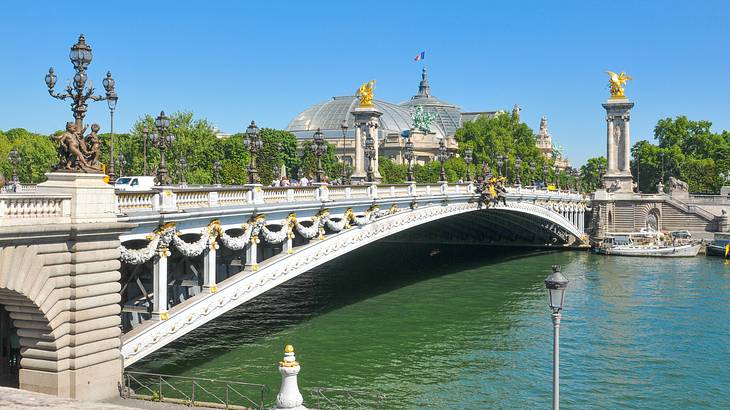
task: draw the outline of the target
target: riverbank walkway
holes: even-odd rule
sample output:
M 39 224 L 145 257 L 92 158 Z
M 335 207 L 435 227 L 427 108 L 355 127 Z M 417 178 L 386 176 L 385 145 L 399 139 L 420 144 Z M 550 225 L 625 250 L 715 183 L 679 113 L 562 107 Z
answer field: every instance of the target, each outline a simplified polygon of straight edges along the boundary
M 44 408 L 42 409 L 97 410 L 129 410 L 130 408 L 156 410 L 175 410 L 180 409 L 203 408 L 201 407 L 192 407 L 175 404 L 132 399 L 114 398 L 105 403 L 80 401 L 76 400 L 11 388 L 4 387 L 0 387 L 0 409 L 7 410 L 22 410 Z

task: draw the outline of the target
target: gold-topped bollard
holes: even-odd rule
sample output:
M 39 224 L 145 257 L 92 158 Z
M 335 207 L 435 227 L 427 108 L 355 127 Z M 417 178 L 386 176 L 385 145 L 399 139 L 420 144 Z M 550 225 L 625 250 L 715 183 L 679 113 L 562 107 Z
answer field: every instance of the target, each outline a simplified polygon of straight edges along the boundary
M 284 350 L 284 356 L 283 360 L 279 362 L 279 371 L 282 376 L 282 382 L 279 394 L 277 396 L 277 410 L 308 410 L 303 405 L 303 398 L 298 388 L 297 376 L 300 370 L 300 366 L 295 357 L 294 348 L 292 345 L 287 345 Z

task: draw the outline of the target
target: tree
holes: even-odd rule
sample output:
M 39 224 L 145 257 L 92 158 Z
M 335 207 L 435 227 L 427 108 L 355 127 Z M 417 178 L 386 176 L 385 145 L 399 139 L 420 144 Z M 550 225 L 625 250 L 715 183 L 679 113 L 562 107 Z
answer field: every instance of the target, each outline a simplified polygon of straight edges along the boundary
M 57 150 L 55 145 L 51 139 L 47 136 L 33 133 L 21 128 L 16 128 L 4 132 L 0 132 L 0 170 L 5 176 L 9 180 L 12 175 L 12 166 L 8 160 L 8 154 L 15 147 L 20 155 L 20 162 L 17 168 L 18 175 L 21 182 L 28 183 L 39 183 L 46 180 L 45 173 L 50 171 L 51 167 L 58 162 Z
M 602 186 L 602 178 L 607 169 L 607 162 L 606 158 L 601 156 L 588 159 L 585 165 L 581 166 L 580 171 L 580 181 L 582 190 L 588 192 L 594 191 Z
M 263 144 L 262 148 L 257 155 L 257 169 L 262 182 L 266 185 L 279 178 L 280 170 L 281 166 L 284 165 L 287 175 L 293 175 L 293 171 L 298 168 L 300 159 L 297 153 L 297 139 L 293 134 L 287 131 L 278 130 L 267 128 L 263 128 L 260 132 L 260 136 Z
M 297 178 L 301 179 L 303 176 L 307 176 L 311 181 L 317 172 L 317 158 L 314 154 L 312 148 L 313 141 L 307 140 L 301 146 L 302 151 L 298 168 L 295 170 Z M 341 171 L 341 167 L 338 167 L 338 164 L 335 153 L 336 149 L 334 145 L 326 141 L 326 151 L 321 157 L 322 167 L 325 171 L 325 175 L 329 177 L 335 177 L 339 175 L 337 170 Z

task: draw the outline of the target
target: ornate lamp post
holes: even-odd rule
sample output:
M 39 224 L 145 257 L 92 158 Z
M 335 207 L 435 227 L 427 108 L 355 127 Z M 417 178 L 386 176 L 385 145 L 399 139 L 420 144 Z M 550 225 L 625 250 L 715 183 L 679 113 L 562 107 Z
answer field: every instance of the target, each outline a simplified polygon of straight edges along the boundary
M 559 340 L 561 313 L 563 306 L 565 293 L 569 281 L 561 274 L 561 268 L 559 264 L 552 266 L 552 274 L 545 279 L 545 286 L 547 290 L 549 307 L 552 311 L 552 318 L 554 334 L 553 359 L 553 396 L 552 401 L 554 410 L 559 410 Z
M 367 175 L 367 182 L 373 182 L 374 178 L 373 164 L 372 163 L 374 158 L 376 154 L 375 147 L 375 143 L 371 133 L 368 127 L 368 130 L 365 141 L 364 154 L 368 160 Z
M 414 158 L 414 145 L 412 141 L 408 138 L 405 144 L 404 149 L 404 157 L 407 161 L 408 165 L 407 172 L 407 181 L 410 182 L 414 181 L 413 175 L 412 162 Z
M 321 161 L 321 156 L 325 154 L 326 150 L 326 144 L 324 136 L 319 127 L 313 136 L 314 142 L 311 146 L 313 152 L 317 159 L 316 183 L 322 183 L 324 178 L 324 172 Z
M 547 181 L 548 167 L 547 163 L 544 163 L 542 169 L 543 184 L 545 189 L 547 189 L 547 185 L 548 185 Z
M 188 165 L 187 161 L 185 157 L 181 157 L 178 161 L 178 168 L 180 176 L 180 186 L 183 187 L 187 187 L 186 174 L 188 166 Z
M 89 99 L 93 101 L 107 100 L 112 116 L 112 136 L 113 134 L 113 114 L 118 98 L 115 91 L 115 83 L 109 71 L 103 82 L 106 92 L 106 96 L 94 95 L 93 81 L 86 87 L 87 79 L 86 71 L 93 58 L 91 47 L 85 41 L 85 36 L 81 34 L 76 44 L 71 47 L 69 58 L 75 70 L 73 81 L 69 81 L 64 93 L 56 93 L 54 89 L 57 79 L 53 67 L 49 68 L 49 72 L 45 76 L 45 81 L 50 95 L 54 98 L 61 100 L 72 99 L 71 107 L 74 117 L 75 123 L 67 125 L 67 132 L 77 135 L 77 139 L 81 139 L 84 133 L 83 120 L 86 114 Z M 63 169 L 71 171 L 84 170 L 101 171 L 101 163 L 90 163 L 88 159 L 84 158 L 84 151 L 78 150 L 78 143 L 62 140 L 62 144 L 68 149 L 60 163 L 56 166 L 56 170 Z M 113 147 L 110 156 L 110 180 L 113 181 L 113 164 L 114 158 Z
M 113 79 L 110 71 L 108 71 L 106 77 L 102 82 L 104 88 L 106 92 L 106 99 L 110 113 L 110 138 L 111 142 L 110 147 L 110 164 L 108 173 L 110 181 L 114 181 L 114 149 L 115 145 L 114 122 L 114 114 L 118 98 L 118 97 L 115 91 L 115 80 Z
M 531 161 L 530 163 L 531 181 L 530 183 L 533 187 L 535 184 L 535 179 L 536 165 L 534 161 Z
M 125 175 L 125 170 L 128 163 L 126 159 L 123 154 L 120 153 L 117 159 L 117 161 L 119 165 L 119 176 L 121 177 Z
M 438 150 L 437 154 L 437 158 L 440 163 L 440 175 L 439 173 L 440 182 L 446 182 L 447 180 L 445 172 L 445 162 L 448 158 L 447 149 L 445 143 L 445 138 L 441 138 L 439 142 Z
M 341 122 L 340 126 L 342 133 L 342 163 L 341 184 L 343 185 L 347 184 L 346 159 L 345 161 L 346 149 L 346 134 L 349 127 L 346 119 Z
M 521 186 L 521 177 L 520 179 L 521 171 L 521 167 L 522 161 L 520 157 L 517 157 L 515 160 L 516 177 L 515 182 L 516 186 Z
M 147 150 L 147 143 L 150 134 L 147 125 L 144 125 L 143 128 L 142 132 L 143 146 L 143 175 L 147 176 L 148 174 Z
M 502 176 L 502 166 L 504 162 L 503 159 L 504 158 L 502 155 L 498 155 L 497 158 L 497 166 L 498 176 Z
M 17 171 L 17 167 L 21 161 L 21 155 L 16 148 L 12 148 L 12 149 L 9 153 L 8 157 L 8 161 L 12 166 L 13 171 L 12 176 L 12 182 L 16 187 L 19 183 L 19 177 Z
M 250 163 L 248 169 L 249 184 L 259 184 L 259 179 L 256 167 L 256 153 L 260 151 L 263 144 L 259 137 L 259 129 L 253 120 L 246 130 L 246 134 L 247 138 L 244 142 L 245 146 L 250 150 Z
M 556 164 L 554 168 L 555 174 L 556 188 L 559 192 L 560 188 L 560 170 Z
M 156 119 L 155 124 L 157 131 L 158 132 L 149 134 L 149 138 L 154 147 L 158 148 L 160 152 L 160 164 L 157 171 L 156 182 L 159 185 L 168 185 L 172 183 L 171 179 L 168 174 L 166 166 L 165 151 L 171 147 L 175 139 L 175 135 L 169 132 L 170 120 L 162 110 L 160 114 Z
M 465 180 L 468 181 L 466 182 L 471 181 L 470 170 L 470 164 L 472 163 L 473 159 L 473 151 L 470 149 L 466 149 L 464 153 L 464 158 L 466 165 L 466 175 Z
M 220 180 L 220 172 L 222 168 L 220 161 L 216 160 L 213 164 L 213 170 L 214 184 L 218 186 L 220 186 L 221 185 Z

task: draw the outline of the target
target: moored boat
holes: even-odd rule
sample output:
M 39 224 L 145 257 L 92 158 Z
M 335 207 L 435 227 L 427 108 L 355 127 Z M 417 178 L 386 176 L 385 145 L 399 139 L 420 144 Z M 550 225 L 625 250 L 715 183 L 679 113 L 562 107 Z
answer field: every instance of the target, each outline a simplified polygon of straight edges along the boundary
M 658 236 L 648 236 L 644 233 L 641 233 L 642 242 L 636 243 L 632 238 L 632 234 L 615 235 L 604 238 L 604 241 L 600 245 L 595 247 L 594 251 L 599 254 L 619 256 L 652 257 L 693 257 L 697 255 L 701 247 L 701 244 L 690 243 L 670 244 L 664 243 L 658 239 Z
M 718 256 L 725 257 L 726 253 L 726 247 L 730 241 L 726 240 L 714 240 L 713 242 L 707 245 L 706 250 L 706 256 Z

